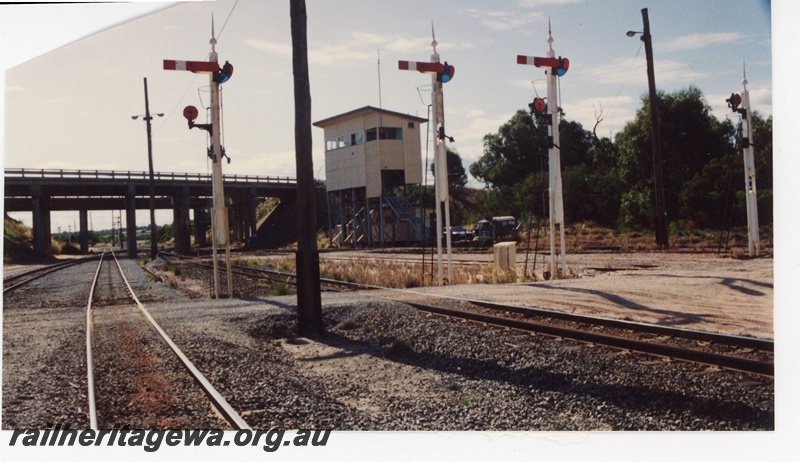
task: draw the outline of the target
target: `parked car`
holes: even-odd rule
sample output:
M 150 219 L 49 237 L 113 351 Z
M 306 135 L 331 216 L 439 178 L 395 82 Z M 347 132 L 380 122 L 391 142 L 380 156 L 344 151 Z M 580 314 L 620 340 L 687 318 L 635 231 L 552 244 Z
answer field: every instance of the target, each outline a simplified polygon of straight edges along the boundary
M 476 224 L 476 229 L 475 234 L 480 239 L 495 240 L 503 237 L 512 235 L 520 229 L 520 225 L 514 216 L 500 216 L 498 217 L 493 217 L 481 220 Z
M 450 226 L 451 238 L 452 241 L 470 241 L 474 238 L 475 234 L 474 232 L 466 230 L 464 227 L 460 226 Z M 445 230 L 444 236 L 446 236 L 446 232 Z

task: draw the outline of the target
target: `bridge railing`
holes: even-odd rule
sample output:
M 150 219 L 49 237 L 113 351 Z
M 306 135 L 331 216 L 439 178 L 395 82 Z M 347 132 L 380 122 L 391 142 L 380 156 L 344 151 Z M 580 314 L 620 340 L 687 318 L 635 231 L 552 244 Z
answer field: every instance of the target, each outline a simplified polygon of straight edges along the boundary
M 149 172 L 138 171 L 94 170 L 37 169 L 24 169 L 6 168 L 5 173 L 5 178 L 47 178 L 108 179 L 149 180 Z M 288 177 L 243 175 L 235 174 L 231 175 L 223 175 L 223 181 L 228 182 L 263 183 L 275 183 L 296 184 L 296 179 Z M 191 173 L 154 172 L 154 180 L 211 181 L 211 174 Z

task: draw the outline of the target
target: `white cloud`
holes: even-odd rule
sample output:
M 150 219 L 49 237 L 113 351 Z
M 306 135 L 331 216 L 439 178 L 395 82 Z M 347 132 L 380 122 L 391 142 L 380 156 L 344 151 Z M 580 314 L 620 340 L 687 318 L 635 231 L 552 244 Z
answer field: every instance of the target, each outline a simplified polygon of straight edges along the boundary
M 562 5 L 578 3 L 584 2 L 586 0 L 521 0 L 517 3 L 520 7 L 529 8 L 535 8 L 544 6 L 557 5 Z
M 292 53 L 292 49 L 291 44 L 269 42 L 259 39 L 246 39 L 242 42 L 248 46 L 267 53 L 283 57 L 291 57 Z
M 658 50 L 662 52 L 671 52 L 685 50 L 702 48 L 708 46 L 720 44 L 728 44 L 738 42 L 747 36 L 737 32 L 725 32 L 723 33 L 715 33 L 693 34 L 685 36 L 663 43 L 657 44 Z
M 542 13 L 533 13 L 521 14 L 511 11 L 487 11 L 471 8 L 463 11 L 472 18 L 478 19 L 487 27 L 495 31 L 506 31 L 519 28 L 531 23 L 544 17 Z
M 647 84 L 646 62 L 644 58 L 634 61 L 627 59 L 618 59 L 606 65 L 593 67 L 585 72 L 584 76 L 599 84 L 630 84 L 634 85 Z M 693 65 L 670 59 L 656 59 L 654 68 L 656 82 L 660 85 L 671 82 L 690 82 L 707 77 L 708 73 L 695 70 Z
M 365 32 L 353 32 L 339 40 L 322 43 L 313 41 L 309 43 L 308 56 L 310 64 L 324 67 L 353 65 L 377 60 L 378 51 L 395 54 L 417 52 L 430 46 L 430 37 L 414 37 L 398 35 L 384 35 Z M 271 42 L 257 39 L 247 39 L 242 42 L 248 46 L 272 55 L 283 57 L 292 57 L 292 43 Z M 441 49 L 455 48 L 453 45 L 445 44 L 437 48 Z

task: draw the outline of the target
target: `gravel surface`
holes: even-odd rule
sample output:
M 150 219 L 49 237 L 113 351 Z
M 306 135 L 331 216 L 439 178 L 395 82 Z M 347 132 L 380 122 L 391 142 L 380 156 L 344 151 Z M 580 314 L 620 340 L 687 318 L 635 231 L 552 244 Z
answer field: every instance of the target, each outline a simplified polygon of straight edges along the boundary
M 132 282 L 153 316 L 253 428 L 327 428 L 348 430 L 774 430 L 774 385 L 771 379 L 730 372 L 551 338 L 450 320 L 422 313 L 400 303 L 377 299 L 370 293 L 323 294 L 326 334 L 306 339 L 295 335 L 296 297 L 252 297 L 228 300 L 193 300 L 167 283 L 154 283 L 143 271 L 132 268 L 125 271 L 139 275 Z M 41 283 L 41 287 L 4 298 L 3 428 L 44 427 L 48 423 L 85 423 L 83 350 L 83 307 L 88 289 L 69 282 L 68 272 L 94 272 L 84 265 Z M 65 377 L 45 373 L 61 368 Z
M 221 390 L 254 428 L 329 428 L 353 430 L 749 430 L 774 428 L 774 396 L 773 381 L 731 372 L 709 371 L 704 367 L 505 330 L 495 329 L 428 316 L 399 303 L 371 300 L 368 294 L 326 294 L 324 312 L 328 333 L 315 338 L 297 338 L 294 333 L 293 297 L 151 307 L 154 314 L 201 368 L 217 381 Z
M 89 423 L 87 390 L 85 309 L 97 262 L 90 262 L 46 276 L 4 297 L 3 362 L 3 428 L 43 428 L 56 423 L 69 424 L 71 428 L 87 428 Z M 177 360 L 127 296 L 112 259 L 101 271 L 95 301 L 95 376 L 100 428 L 111 428 L 117 423 L 129 425 L 133 428 L 165 428 L 220 427 L 224 425 L 212 412 L 205 398 Z M 155 283 L 135 262 L 121 258 L 121 264 L 134 289 L 144 302 L 184 300 L 183 296 L 162 284 Z M 191 398 L 176 401 L 175 395 L 192 394 Z M 170 384 L 177 381 L 180 391 Z

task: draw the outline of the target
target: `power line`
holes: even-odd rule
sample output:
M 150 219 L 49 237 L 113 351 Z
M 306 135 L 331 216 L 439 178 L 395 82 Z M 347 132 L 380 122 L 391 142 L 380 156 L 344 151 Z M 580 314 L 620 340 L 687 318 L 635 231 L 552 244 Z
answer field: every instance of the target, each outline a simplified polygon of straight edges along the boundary
M 631 72 L 630 72 L 635 64 L 638 57 L 645 42 L 642 41 L 629 69 L 626 80 L 622 83 L 612 103 L 606 116 L 607 117 L 609 116 L 622 90 L 627 84 L 630 78 Z
M 236 1 L 230 11 L 228 17 L 227 17 L 225 22 L 220 30 L 219 35 L 218 33 L 217 38 L 220 38 L 233 12 L 238 4 L 238 0 L 236 0 Z

